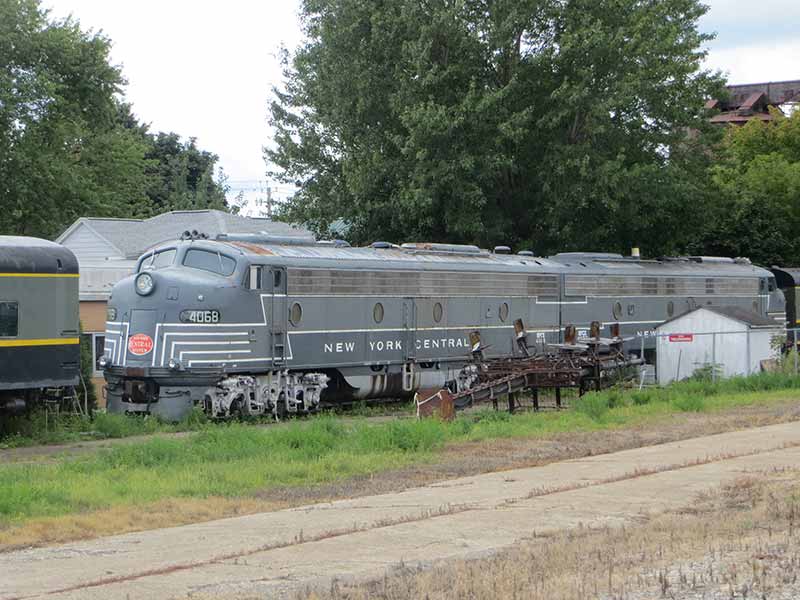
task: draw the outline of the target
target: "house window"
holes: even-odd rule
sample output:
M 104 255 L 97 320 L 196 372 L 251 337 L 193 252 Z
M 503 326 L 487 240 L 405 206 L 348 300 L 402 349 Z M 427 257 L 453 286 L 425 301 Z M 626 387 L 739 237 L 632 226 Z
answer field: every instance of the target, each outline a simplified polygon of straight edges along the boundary
M 93 356 L 92 375 L 94 377 L 99 378 L 103 377 L 103 373 L 98 364 L 99 359 L 103 356 L 105 349 L 105 335 L 102 333 L 88 333 L 83 335 L 89 344 L 92 358 Z

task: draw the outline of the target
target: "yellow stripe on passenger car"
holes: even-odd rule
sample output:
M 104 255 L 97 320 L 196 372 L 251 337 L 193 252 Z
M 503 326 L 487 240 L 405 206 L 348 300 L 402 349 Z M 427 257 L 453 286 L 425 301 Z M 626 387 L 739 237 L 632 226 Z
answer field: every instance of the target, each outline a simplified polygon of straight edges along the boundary
M 7 340 L 0 339 L 0 347 L 14 347 L 37 346 L 64 345 L 72 345 L 79 344 L 80 340 L 77 338 L 65 338 L 43 339 L 30 339 L 26 340 L 20 339 Z
M 78 278 L 80 274 L 74 273 L 0 273 L 0 277 L 9 277 L 42 278 Z

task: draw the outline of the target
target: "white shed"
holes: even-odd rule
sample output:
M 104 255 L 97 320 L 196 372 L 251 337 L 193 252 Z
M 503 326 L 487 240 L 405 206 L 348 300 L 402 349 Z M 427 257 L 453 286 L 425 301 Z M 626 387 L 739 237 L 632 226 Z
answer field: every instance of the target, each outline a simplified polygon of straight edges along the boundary
M 696 370 L 714 365 L 717 373 L 725 377 L 759 372 L 761 360 L 776 357 L 778 351 L 774 349 L 773 338 L 784 334 L 782 327 L 777 323 L 750 311 L 734 307 L 702 306 L 657 325 L 656 367 L 658 384 L 662 385 L 692 376 Z

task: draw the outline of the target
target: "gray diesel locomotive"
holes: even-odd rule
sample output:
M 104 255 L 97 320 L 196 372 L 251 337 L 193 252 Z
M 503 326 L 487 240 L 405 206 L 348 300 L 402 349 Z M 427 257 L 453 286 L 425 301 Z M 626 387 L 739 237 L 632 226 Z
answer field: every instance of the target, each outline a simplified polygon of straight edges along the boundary
M 770 272 L 742 260 L 702 257 L 644 260 L 603 253 L 566 253 L 543 259 L 525 251 L 511 255 L 506 247 L 490 252 L 471 246 L 378 243 L 360 249 L 334 244 L 282 240 L 255 235 L 228 235 L 213 241 L 192 236 L 160 247 L 140 259 L 135 274 L 115 285 L 109 304 L 105 355 L 101 360 L 107 382 L 108 409 L 113 412 L 150 413 L 177 420 L 198 403 L 211 415 L 304 413 L 330 403 L 408 395 L 421 388 L 467 389 L 476 379 L 471 346 L 477 339 L 486 358 L 514 355 L 522 351 L 517 338 L 522 335 L 531 349 L 560 341 L 567 323 L 586 331 L 593 320 L 600 321 L 607 332 L 617 323 L 622 336 L 647 337 L 657 323 L 701 304 L 737 306 L 783 321 L 785 304 Z M 514 331 L 518 319 L 525 331 Z M 643 347 L 638 339 L 630 349 Z
M 60 245 L 41 239 L 26 237 L 0 236 L 0 413 L 20 412 L 44 396 L 61 397 L 64 389 L 78 385 L 80 357 L 78 293 L 78 263 L 72 252 Z

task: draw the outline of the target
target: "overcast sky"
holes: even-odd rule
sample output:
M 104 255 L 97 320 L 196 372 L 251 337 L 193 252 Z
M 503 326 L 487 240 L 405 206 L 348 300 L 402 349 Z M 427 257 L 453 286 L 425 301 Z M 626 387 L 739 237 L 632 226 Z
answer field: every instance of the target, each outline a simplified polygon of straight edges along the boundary
M 197 138 L 200 147 L 217 153 L 234 192 L 244 188 L 250 198 L 260 196 L 266 174 L 261 150 L 271 135 L 265 119 L 271 86 L 280 82 L 281 75 L 277 55 L 281 43 L 292 49 L 301 39 L 297 14 L 297 0 L 228 0 L 224 3 L 183 0 L 140 0 L 131 3 L 114 0 L 44 0 L 57 18 L 73 14 L 85 29 L 101 30 L 113 41 L 112 62 L 121 65 L 128 82 L 126 94 L 140 120 L 151 124 L 152 131 L 172 131 Z M 711 11 L 701 20 L 701 30 L 717 32 L 717 39 L 709 45 L 708 67 L 725 71 L 731 83 L 752 83 L 800 78 L 800 0 L 762 0 L 754 4 L 738 0 L 707 0 Z M 285 195 L 286 189 L 278 189 L 278 197 Z

